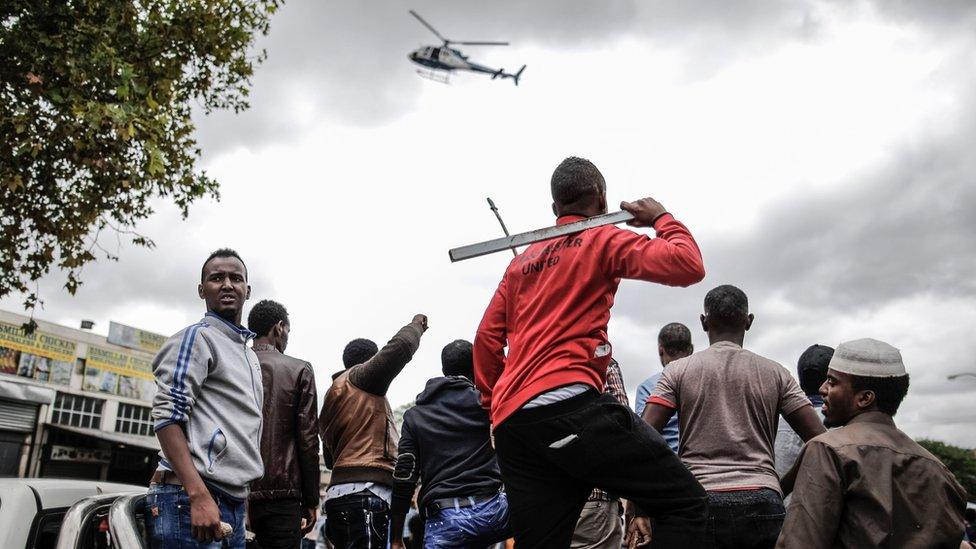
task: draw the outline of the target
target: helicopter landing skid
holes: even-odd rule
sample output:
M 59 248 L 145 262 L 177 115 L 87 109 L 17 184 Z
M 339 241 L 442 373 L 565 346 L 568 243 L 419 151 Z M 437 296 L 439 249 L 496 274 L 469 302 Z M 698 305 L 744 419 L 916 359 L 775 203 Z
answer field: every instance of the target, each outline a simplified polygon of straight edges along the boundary
M 418 75 L 426 79 L 444 84 L 450 84 L 449 74 L 445 72 L 432 70 L 427 70 L 417 69 L 416 71 Z

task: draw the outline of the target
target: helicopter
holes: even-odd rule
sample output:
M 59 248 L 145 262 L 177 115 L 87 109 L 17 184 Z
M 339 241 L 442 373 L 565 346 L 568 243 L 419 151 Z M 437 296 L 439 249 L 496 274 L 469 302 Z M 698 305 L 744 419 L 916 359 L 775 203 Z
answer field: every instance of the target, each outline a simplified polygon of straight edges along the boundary
M 462 70 L 490 74 L 493 80 L 499 77 L 503 79 L 512 78 L 516 87 L 526 66 L 525 64 L 514 74 L 505 72 L 503 68 L 494 69 L 469 61 L 467 56 L 457 49 L 450 47 L 451 44 L 470 45 L 492 45 L 507 46 L 509 42 L 463 41 L 455 41 L 446 39 L 417 13 L 409 9 L 410 14 L 442 41 L 442 46 L 428 46 L 419 48 L 408 55 L 409 60 L 427 69 L 416 71 L 419 75 L 425 78 L 447 84 L 450 73 L 456 70 Z

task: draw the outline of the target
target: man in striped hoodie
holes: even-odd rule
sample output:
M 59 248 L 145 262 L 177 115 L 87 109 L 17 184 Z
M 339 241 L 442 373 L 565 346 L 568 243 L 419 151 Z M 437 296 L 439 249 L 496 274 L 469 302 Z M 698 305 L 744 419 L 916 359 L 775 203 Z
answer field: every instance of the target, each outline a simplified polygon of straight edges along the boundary
M 203 266 L 198 295 L 206 302 L 207 312 L 201 321 L 186 328 L 169 338 L 154 359 L 153 370 L 158 390 L 151 407 L 155 432 L 161 447 L 159 467 L 151 479 L 146 504 L 147 527 L 153 547 L 196 546 L 197 542 L 208 543 L 222 539 L 225 547 L 244 548 L 244 513 L 250 483 L 263 475 L 264 468 L 260 452 L 263 390 L 260 362 L 246 343 L 255 335 L 241 325 L 243 305 L 250 295 L 246 267 L 237 253 L 227 248 L 212 253 Z M 231 526 L 232 533 L 221 531 L 221 521 Z

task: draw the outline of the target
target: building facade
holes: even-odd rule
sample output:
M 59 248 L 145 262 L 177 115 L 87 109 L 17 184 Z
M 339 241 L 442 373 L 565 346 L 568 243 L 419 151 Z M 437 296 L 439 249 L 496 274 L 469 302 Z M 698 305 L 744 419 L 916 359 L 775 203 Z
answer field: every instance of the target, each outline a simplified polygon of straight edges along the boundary
M 155 387 L 151 367 L 153 355 L 166 339 L 162 336 L 112 322 L 108 337 L 39 320 L 33 333 L 27 334 L 22 327 L 30 319 L 20 314 L 0 311 L 0 476 L 82 478 L 145 485 L 157 464 L 159 445 L 154 435 L 150 413 Z

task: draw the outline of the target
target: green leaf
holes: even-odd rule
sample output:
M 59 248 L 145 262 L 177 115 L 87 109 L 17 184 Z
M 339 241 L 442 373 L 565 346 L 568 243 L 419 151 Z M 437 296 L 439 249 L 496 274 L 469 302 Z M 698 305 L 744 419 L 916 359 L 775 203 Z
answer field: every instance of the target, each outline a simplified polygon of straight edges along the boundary
M 33 2 L 6 0 L 0 12 L 17 14 L 16 18 L 0 19 L 0 38 L 5 76 L 0 104 L 0 127 L 6 128 L 0 153 L 0 188 L 4 193 L 4 219 L 0 226 L 0 298 L 15 292 L 24 294 L 24 305 L 30 311 L 40 303 L 35 282 L 64 260 L 65 291 L 77 291 L 82 266 L 96 258 L 88 252 L 99 228 L 124 231 L 134 245 L 152 247 L 152 241 L 135 230 L 160 198 L 173 202 L 185 217 L 191 204 L 203 196 L 219 197 L 219 185 L 199 169 L 192 114 L 197 104 L 206 110 L 244 110 L 254 68 L 264 56 L 254 56 L 255 37 L 268 30 L 270 16 L 281 3 L 276 0 L 244 0 L 137 2 Z

